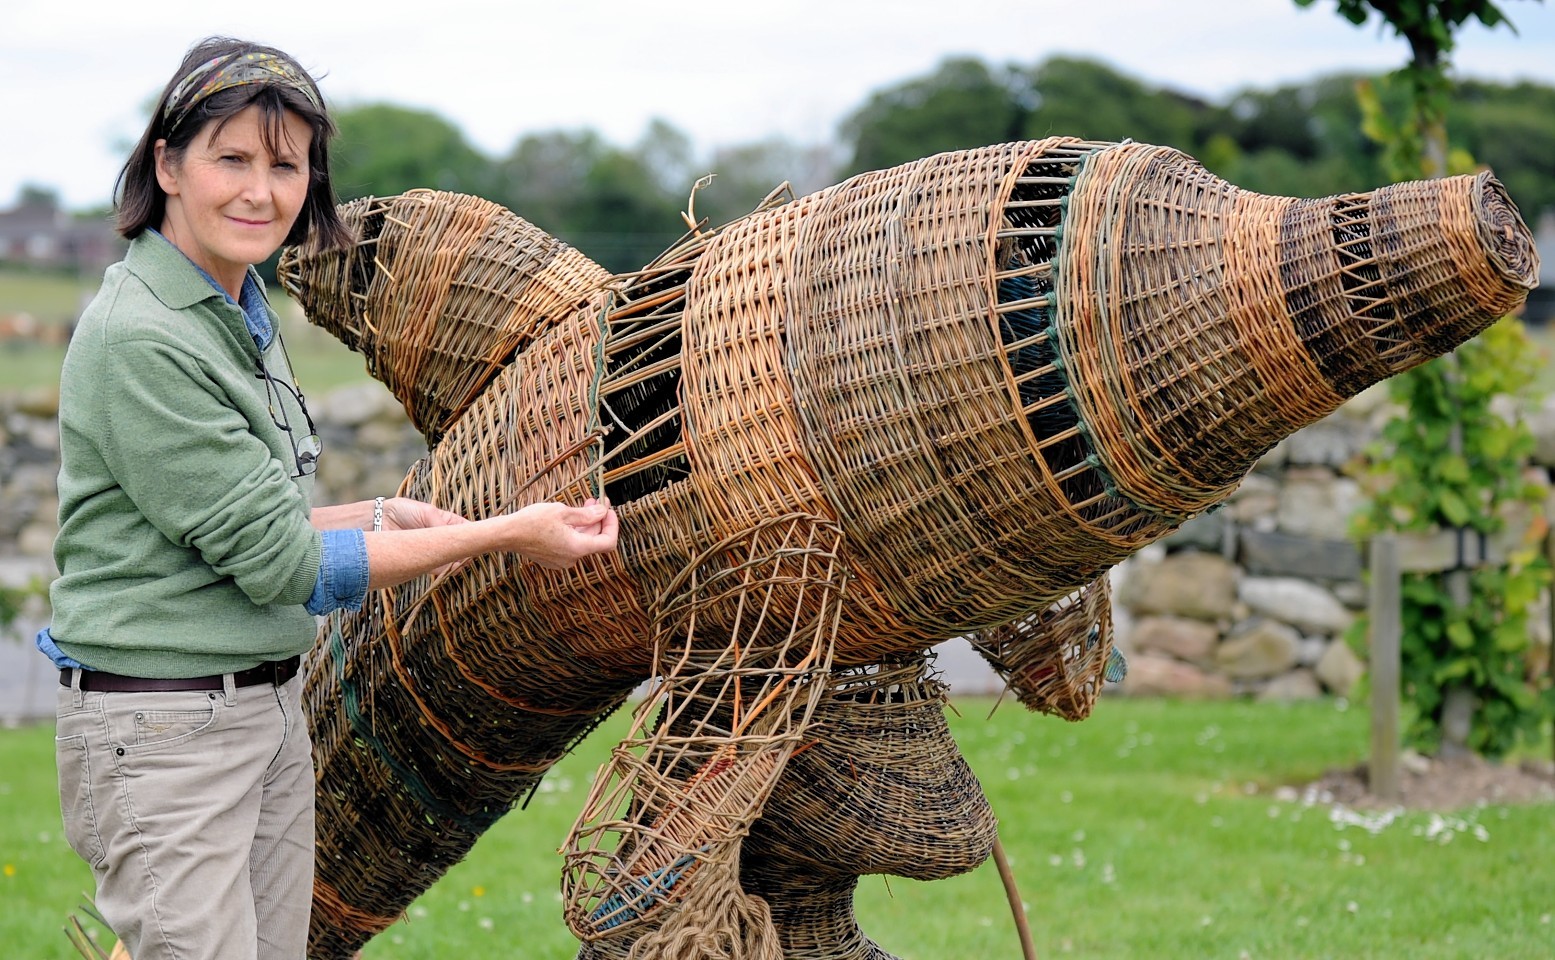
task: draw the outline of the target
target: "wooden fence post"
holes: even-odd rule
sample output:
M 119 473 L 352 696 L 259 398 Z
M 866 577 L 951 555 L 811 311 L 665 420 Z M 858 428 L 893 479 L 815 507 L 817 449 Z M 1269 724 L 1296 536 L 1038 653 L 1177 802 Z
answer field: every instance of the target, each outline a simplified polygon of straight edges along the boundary
M 1370 591 L 1370 621 L 1369 666 L 1371 677 L 1371 744 L 1369 764 L 1369 784 L 1371 793 L 1378 798 L 1391 801 L 1399 800 L 1401 637 L 1401 576 L 1397 541 L 1392 534 L 1378 534 L 1369 541 Z

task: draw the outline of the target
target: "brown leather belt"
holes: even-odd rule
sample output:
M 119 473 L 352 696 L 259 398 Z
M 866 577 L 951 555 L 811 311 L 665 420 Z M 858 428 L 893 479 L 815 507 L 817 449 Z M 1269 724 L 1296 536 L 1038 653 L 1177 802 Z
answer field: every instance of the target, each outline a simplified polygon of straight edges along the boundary
M 192 678 L 139 678 L 83 669 L 80 675 L 80 690 L 96 692 L 140 692 L 210 690 L 224 690 L 224 674 Z M 299 669 L 300 657 L 294 656 L 285 660 L 266 662 L 246 670 L 236 672 L 232 675 L 236 688 L 269 683 L 277 685 L 283 684 L 295 676 Z M 61 684 L 68 687 L 71 683 L 71 669 L 62 669 Z

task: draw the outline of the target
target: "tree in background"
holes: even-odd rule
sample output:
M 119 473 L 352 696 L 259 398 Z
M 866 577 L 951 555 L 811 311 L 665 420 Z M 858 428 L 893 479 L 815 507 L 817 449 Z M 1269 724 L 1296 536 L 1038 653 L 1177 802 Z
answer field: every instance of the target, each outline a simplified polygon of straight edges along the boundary
M 973 147 L 1022 138 L 1026 111 L 1021 98 L 1022 77 L 1016 68 L 993 69 L 976 58 L 950 58 L 942 62 L 931 74 L 902 82 L 872 93 L 866 102 L 841 123 L 841 136 L 852 147 L 846 173 L 886 168 L 940 152 Z
M 1199 159 L 1213 172 L 1246 189 L 1273 195 L 1313 197 L 1371 190 L 1388 182 L 1379 165 L 1380 148 L 1361 132 L 1361 115 L 1354 88 L 1359 76 L 1340 74 L 1268 90 L 1246 89 L 1237 92 L 1209 118 Z
M 1095 140 L 1116 141 L 1128 138 L 1144 142 L 1173 146 L 1191 153 L 1203 142 L 1205 128 L 1214 112 L 1205 100 L 1165 88 L 1153 87 L 1106 64 L 1090 59 L 1056 56 L 1018 73 L 1024 83 L 1018 92 L 1024 107 L 1019 135 L 1033 140 L 1058 135 Z
M 1390 395 L 1405 407 L 1384 429 L 1384 446 L 1366 468 L 1374 500 L 1355 523 L 1359 535 L 1456 527 L 1487 535 L 1502 531 L 1510 517 L 1535 512 L 1546 490 L 1524 476 L 1533 438 L 1516 415 L 1507 420 L 1491 409 L 1499 396 L 1523 394 L 1534 379 L 1536 355 L 1519 321 L 1508 317 L 1454 353 L 1390 380 Z M 1408 733 L 1415 746 L 1445 755 L 1472 750 L 1500 757 L 1526 738 L 1537 738 L 1542 724 L 1555 714 L 1555 693 L 1533 674 L 1527 613 L 1549 575 L 1535 537 L 1501 564 L 1437 574 L 1406 574 L 1402 597 L 1404 697 L 1416 712 Z M 1452 85 L 1447 72 L 1455 34 L 1471 17 L 1490 27 L 1510 22 L 1490 0 L 1336 0 L 1340 14 L 1359 26 L 1375 13 L 1411 46 L 1412 61 L 1379 84 L 1358 84 L 1365 132 L 1382 147 L 1383 171 L 1392 179 L 1436 177 L 1474 169 L 1467 152 L 1449 150 L 1447 123 Z
M 670 185 L 686 175 L 678 171 L 689 166 L 689 141 L 671 126 L 656 121 L 635 148 L 619 148 L 608 143 L 592 131 L 554 131 L 522 137 L 510 153 L 497 164 L 496 186 L 487 197 L 505 206 L 580 250 L 613 272 L 638 270 L 677 238 L 684 229 L 679 213 L 683 200 Z
M 877 91 L 841 124 L 842 138 L 852 147 L 847 173 L 890 167 L 942 151 L 971 148 L 1004 141 L 1061 135 L 1100 140 L 1134 139 L 1188 149 L 1198 141 L 1200 128 L 1211 109 L 1205 101 L 1172 91 L 1153 88 L 1096 60 L 1055 56 L 1030 68 L 1011 65 L 995 69 L 974 58 L 949 58 L 932 72 Z
M 492 162 L 467 142 L 461 130 L 435 113 L 387 104 L 370 104 L 343 109 L 336 114 L 339 136 L 332 146 L 336 188 L 343 201 L 370 195 L 388 197 L 417 187 L 480 195 L 489 194 L 492 184 Z
M 1199 159 L 1210 171 L 1248 190 L 1287 196 L 1315 197 L 1371 190 L 1397 178 L 1383 146 L 1367 135 L 1354 86 L 1362 77 L 1340 73 L 1271 89 L 1244 88 L 1220 104 L 1139 80 L 1099 61 L 1057 56 L 1030 66 L 1008 65 L 996 68 L 972 58 L 950 58 L 928 73 L 877 90 L 839 126 L 840 150 L 848 158 L 835 177 L 911 161 L 939 151 L 979 146 L 1004 140 L 1062 135 L 1104 140 L 1132 139 L 1176 147 Z M 1555 205 L 1555 89 L 1542 85 L 1471 82 L 1444 90 L 1454 146 L 1492 165 L 1515 199 L 1531 215 Z M 1402 84 L 1378 84 L 1373 90 L 1390 113 L 1402 113 L 1410 97 Z

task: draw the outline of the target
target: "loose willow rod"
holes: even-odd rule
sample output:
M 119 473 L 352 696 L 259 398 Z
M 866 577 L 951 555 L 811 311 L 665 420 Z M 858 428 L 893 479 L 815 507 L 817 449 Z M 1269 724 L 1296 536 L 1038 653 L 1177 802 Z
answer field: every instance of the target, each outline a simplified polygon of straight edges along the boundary
M 993 855 L 1009 903 L 1020 940 L 1023 954 L 1025 960 L 1038 960 L 1028 921 L 1026 917 L 1021 897 L 1001 841 L 996 834 L 993 844 Z

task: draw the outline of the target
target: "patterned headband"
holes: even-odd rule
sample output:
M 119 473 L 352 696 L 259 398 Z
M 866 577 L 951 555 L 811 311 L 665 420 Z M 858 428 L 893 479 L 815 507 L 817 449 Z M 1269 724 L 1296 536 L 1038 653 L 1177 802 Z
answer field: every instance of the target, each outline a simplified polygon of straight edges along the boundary
M 268 53 L 255 52 L 244 54 L 228 54 L 214 58 L 196 67 L 173 88 L 167 100 L 163 116 L 169 133 L 176 129 L 199 102 L 222 90 L 252 84 L 279 84 L 299 91 L 315 109 L 323 111 L 323 106 L 313 83 L 290 60 Z

